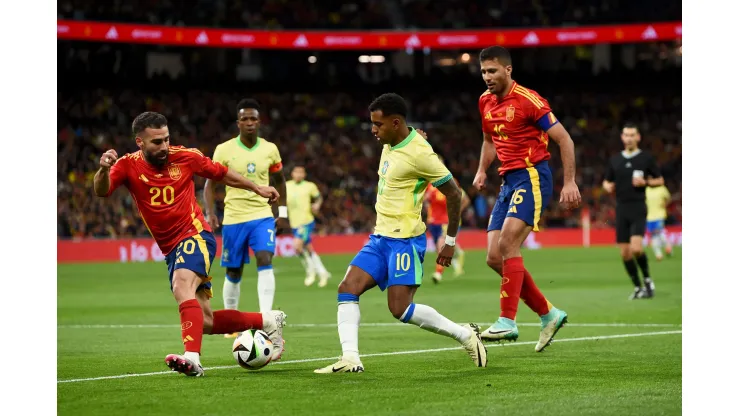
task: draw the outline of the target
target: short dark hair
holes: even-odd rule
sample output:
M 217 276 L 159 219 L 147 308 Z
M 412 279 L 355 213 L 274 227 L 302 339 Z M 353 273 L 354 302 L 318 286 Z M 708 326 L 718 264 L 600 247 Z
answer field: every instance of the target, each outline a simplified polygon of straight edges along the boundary
M 639 135 L 640 131 L 640 130 L 637 124 L 633 122 L 627 122 L 623 125 L 623 129 L 628 128 L 634 128 L 637 132 Z
M 480 51 L 479 57 L 479 61 L 482 62 L 488 60 L 497 60 L 502 66 L 511 65 L 512 63 L 511 55 L 507 49 L 501 46 L 492 46 L 484 49 Z
M 375 99 L 369 106 L 369 111 L 372 112 L 379 110 L 383 113 L 384 116 L 394 115 L 398 115 L 405 118 L 408 112 L 408 108 L 406 102 L 400 95 L 393 93 L 385 93 Z
M 150 111 L 139 114 L 134 120 L 132 124 L 132 133 L 136 136 L 144 132 L 146 128 L 162 128 L 168 125 L 167 120 L 165 116 L 159 113 L 155 112 L 148 112 Z
M 237 115 L 242 109 L 254 109 L 258 111 L 260 110 L 260 105 L 257 100 L 249 98 L 245 98 L 247 99 L 242 99 L 237 105 L 236 111 Z

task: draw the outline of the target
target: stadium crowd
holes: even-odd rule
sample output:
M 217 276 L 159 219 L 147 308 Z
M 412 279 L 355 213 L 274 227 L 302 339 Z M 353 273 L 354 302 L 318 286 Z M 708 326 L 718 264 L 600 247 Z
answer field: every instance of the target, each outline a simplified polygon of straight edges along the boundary
M 58 7 L 58 18 L 63 19 L 130 22 L 176 26 L 188 26 L 265 29 L 391 29 L 396 28 L 443 29 L 537 26 L 571 26 L 598 24 L 681 20 L 681 2 L 662 0 L 646 2 L 615 0 L 589 0 L 511 1 L 491 2 L 483 0 L 366 0 L 332 1 L 305 0 L 296 8 L 296 3 L 286 0 L 198 0 L 184 8 L 172 0 L 157 1 L 145 0 L 116 0 L 103 2 L 91 0 L 60 0 Z

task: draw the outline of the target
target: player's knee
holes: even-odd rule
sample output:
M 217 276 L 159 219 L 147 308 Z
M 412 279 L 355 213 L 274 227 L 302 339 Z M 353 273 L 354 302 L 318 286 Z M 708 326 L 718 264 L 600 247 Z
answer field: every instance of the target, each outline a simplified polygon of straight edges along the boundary
M 391 313 L 396 319 L 401 320 L 404 314 L 410 305 L 409 301 L 389 301 L 388 306 Z
M 502 232 L 498 242 L 498 247 L 501 254 L 502 258 L 514 257 L 519 248 L 516 244 L 514 236 L 510 234 Z
M 255 257 L 256 257 L 257 266 L 260 267 L 268 266 L 272 264 L 272 260 L 273 254 L 269 252 L 263 251 L 261 252 L 256 253 Z
M 489 253 L 486 258 L 486 262 L 488 266 L 499 274 L 501 275 L 502 273 L 503 260 L 501 256 L 494 255 Z
M 640 246 L 632 246 L 631 249 L 631 256 L 638 257 L 640 257 L 643 253 L 643 248 L 640 244 Z
M 242 277 L 242 273 L 241 269 L 235 268 L 227 268 L 226 276 L 229 281 L 233 283 L 238 283 L 240 282 Z

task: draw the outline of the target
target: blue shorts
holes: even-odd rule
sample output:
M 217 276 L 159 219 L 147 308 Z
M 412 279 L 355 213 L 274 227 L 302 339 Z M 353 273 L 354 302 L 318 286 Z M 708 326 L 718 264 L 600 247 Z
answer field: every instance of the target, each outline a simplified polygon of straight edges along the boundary
M 664 220 L 656 220 L 652 221 L 648 221 L 646 224 L 647 232 L 652 235 L 661 231 L 664 229 Z
M 313 221 L 310 223 L 296 228 L 292 228 L 293 233 L 294 237 L 302 240 L 304 244 L 309 244 L 312 240 L 311 235 L 313 231 L 315 226 L 315 222 Z
M 236 224 L 223 225 L 222 230 L 223 246 L 223 250 L 221 258 L 221 266 L 228 268 L 240 268 L 244 264 L 249 264 L 249 248 L 254 253 L 262 251 L 266 251 L 274 254 L 275 248 L 275 220 L 271 217 L 264 218 Z
M 553 190 L 552 176 L 547 161 L 543 161 L 532 167 L 510 171 L 504 174 L 502 187 L 490 217 L 487 231 L 501 230 L 506 217 L 513 217 L 521 220 L 533 227 L 533 231 L 539 231 L 538 223 L 552 196 Z
M 370 235 L 370 240 L 353 259 L 350 265 L 358 267 L 373 277 L 382 292 L 389 286 L 399 285 L 410 286 L 417 286 L 421 285 L 423 274 L 423 263 L 427 245 L 426 234 L 410 238 L 402 239 L 386 237 L 378 235 Z
M 433 242 L 436 247 L 437 242 L 442 235 L 446 233 L 447 228 L 447 224 L 429 224 L 427 227 L 430 233 Z
M 209 272 L 217 250 L 217 244 L 213 234 L 207 231 L 205 231 L 183 240 L 165 258 L 169 273 L 170 287 L 172 291 L 172 281 L 175 270 L 180 269 L 187 269 L 192 271 L 202 277 L 202 282 L 197 291 L 204 290 L 209 298 L 213 297 L 211 286 L 211 279 Z

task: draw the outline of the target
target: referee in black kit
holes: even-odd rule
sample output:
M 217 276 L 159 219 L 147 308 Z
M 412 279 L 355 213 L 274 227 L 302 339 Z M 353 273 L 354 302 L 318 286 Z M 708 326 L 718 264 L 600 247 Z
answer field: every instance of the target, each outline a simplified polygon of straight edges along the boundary
M 603 187 L 608 193 L 616 191 L 616 230 L 617 240 L 625 267 L 635 287 L 634 291 L 628 299 L 653 298 L 655 287 L 649 273 L 648 261 L 643 248 L 643 237 L 645 233 L 646 225 L 647 208 L 645 200 L 645 186 L 654 187 L 664 185 L 664 180 L 653 156 L 649 153 L 638 148 L 640 133 L 638 127 L 634 124 L 629 123 L 624 125 L 621 135 L 621 139 L 624 145 L 624 150 L 610 159 Z M 642 288 L 638 274 L 638 265 L 642 272 L 644 283 Z

